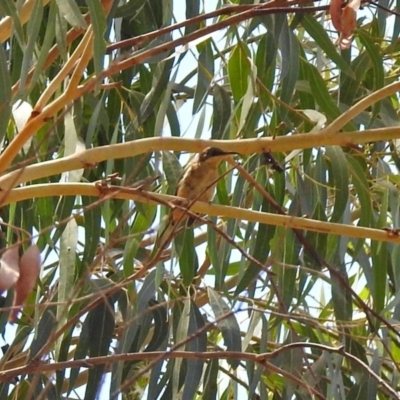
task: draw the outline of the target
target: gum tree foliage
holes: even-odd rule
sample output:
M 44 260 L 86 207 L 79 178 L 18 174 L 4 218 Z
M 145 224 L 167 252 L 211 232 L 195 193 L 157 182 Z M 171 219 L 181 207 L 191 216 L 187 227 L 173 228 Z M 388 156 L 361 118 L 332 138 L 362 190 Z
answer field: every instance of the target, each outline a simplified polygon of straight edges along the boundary
M 0 326 L 4 345 L 0 373 L 0 398 L 94 398 L 100 394 L 109 398 L 188 399 L 240 398 L 265 399 L 395 399 L 399 390 L 399 294 L 400 287 L 398 142 L 399 134 L 398 63 L 400 21 L 396 14 L 397 2 L 365 3 L 359 12 L 351 48 L 342 51 L 335 45 L 338 35 L 331 22 L 328 3 L 297 0 L 262 2 L 242 1 L 102 0 L 3 0 L 0 4 L 0 136 L 1 241 L 3 250 L 15 244 L 26 250 L 32 235 L 42 254 L 42 272 L 14 326 L 7 323 L 13 292 L 3 293 Z M 189 211 L 200 213 L 194 229 L 181 230 L 168 249 L 153 244 L 156 236 L 164 227 L 170 207 L 186 207 L 172 197 L 188 155 L 211 145 L 240 153 L 231 164 L 223 162 L 213 204 L 192 204 Z

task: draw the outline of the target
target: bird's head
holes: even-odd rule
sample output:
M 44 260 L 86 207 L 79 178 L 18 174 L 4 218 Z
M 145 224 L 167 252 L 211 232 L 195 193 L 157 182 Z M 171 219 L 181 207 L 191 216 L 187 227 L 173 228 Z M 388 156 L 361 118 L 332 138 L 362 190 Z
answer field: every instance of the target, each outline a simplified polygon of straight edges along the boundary
M 202 162 L 211 161 L 209 162 L 214 161 L 217 163 L 227 158 L 228 156 L 236 154 L 236 155 L 239 153 L 233 152 L 228 152 L 223 150 L 216 147 L 209 147 L 205 149 L 200 153 L 199 154 L 199 161 Z

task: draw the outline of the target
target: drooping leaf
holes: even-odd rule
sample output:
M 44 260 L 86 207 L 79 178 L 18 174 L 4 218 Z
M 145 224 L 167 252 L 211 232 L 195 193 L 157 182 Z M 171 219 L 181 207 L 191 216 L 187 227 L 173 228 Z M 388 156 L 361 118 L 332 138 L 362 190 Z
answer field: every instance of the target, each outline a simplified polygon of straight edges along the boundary
M 102 302 L 87 314 L 88 328 L 88 353 L 90 357 L 104 356 L 108 354 L 114 329 L 115 323 L 113 312 L 113 305 L 108 299 Z M 98 365 L 91 369 L 90 368 L 85 394 L 85 399 L 94 399 L 99 391 L 105 369 L 105 365 Z
M 198 79 L 195 91 L 194 99 L 193 104 L 193 114 L 197 113 L 202 106 L 203 106 L 206 99 L 207 98 L 211 83 L 214 77 L 214 57 L 210 41 L 206 41 L 201 44 L 201 48 L 199 56 L 198 67 Z
M 216 319 L 216 323 L 219 328 L 224 339 L 224 342 L 228 351 L 241 351 L 241 339 L 240 328 L 233 312 L 219 295 L 218 293 L 210 288 L 208 288 L 208 293 L 210 301 L 210 304 L 212 308 Z M 239 364 L 239 359 L 228 359 L 228 361 L 232 367 L 236 369 Z
M 61 14 L 66 20 L 70 24 L 76 28 L 86 28 L 87 26 L 86 22 L 83 17 L 80 11 L 78 6 L 74 0 L 56 0 L 59 9 Z
M 250 64 L 247 58 L 248 56 L 248 50 L 243 42 L 241 42 L 235 46 L 232 52 L 228 62 L 228 71 L 232 93 L 233 99 L 236 104 L 243 98 L 247 90 L 248 82 L 248 77 L 251 69 Z

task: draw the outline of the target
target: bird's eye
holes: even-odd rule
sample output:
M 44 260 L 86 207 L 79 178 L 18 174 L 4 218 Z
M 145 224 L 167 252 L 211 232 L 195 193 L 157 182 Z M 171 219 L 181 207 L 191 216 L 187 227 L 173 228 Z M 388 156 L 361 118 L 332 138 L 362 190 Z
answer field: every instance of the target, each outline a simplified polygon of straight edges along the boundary
M 213 157 L 218 156 L 223 154 L 223 151 L 217 148 L 211 148 L 207 150 L 207 156 L 209 157 Z

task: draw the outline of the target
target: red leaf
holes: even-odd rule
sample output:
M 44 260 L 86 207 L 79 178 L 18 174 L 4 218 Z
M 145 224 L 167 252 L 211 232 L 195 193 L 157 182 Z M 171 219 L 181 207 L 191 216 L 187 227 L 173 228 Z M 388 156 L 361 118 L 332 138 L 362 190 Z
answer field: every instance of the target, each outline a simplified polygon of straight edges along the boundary
M 19 278 L 15 285 L 15 289 L 13 307 L 20 307 L 12 310 L 9 317 L 9 322 L 15 322 L 19 310 L 34 287 L 40 272 L 40 267 L 41 261 L 39 248 L 35 245 L 31 245 L 21 257 L 19 266 L 20 272 Z
M 347 36 L 351 36 L 356 27 L 356 16 L 357 10 L 351 7 L 349 2 L 349 4 L 343 9 L 342 16 L 342 31 L 343 35 Z
M 357 24 L 356 17 L 358 9 L 360 8 L 361 0 L 351 0 L 341 11 L 341 0 L 332 0 L 330 6 L 330 10 L 332 22 L 334 26 L 339 33 L 339 37 L 337 43 L 341 49 L 345 49 L 350 47 L 353 34 Z
M 19 250 L 18 246 L 13 246 L 5 251 L 1 258 L 0 263 L 0 294 L 5 291 L 13 287 L 17 281 L 19 277 Z
M 338 32 L 341 32 L 341 9 L 342 1 L 340 0 L 332 0 L 330 4 L 330 8 L 329 9 L 331 17 L 332 22 L 335 28 Z

